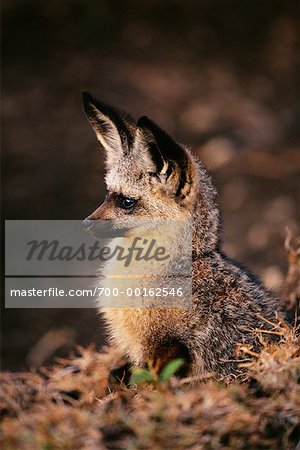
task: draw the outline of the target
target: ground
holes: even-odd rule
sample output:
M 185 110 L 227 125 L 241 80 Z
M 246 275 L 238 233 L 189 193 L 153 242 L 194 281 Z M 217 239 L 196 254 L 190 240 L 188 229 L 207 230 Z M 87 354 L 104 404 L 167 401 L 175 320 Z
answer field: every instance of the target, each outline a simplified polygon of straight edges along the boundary
M 15 373 L 7 372 L 1 374 L 0 406 L 2 418 L 0 436 L 4 450 L 22 449 L 26 450 L 125 449 L 221 449 L 298 449 L 300 433 L 300 337 L 297 325 L 297 310 L 299 306 L 300 254 L 300 239 L 286 242 L 289 258 L 289 272 L 283 290 L 287 308 L 291 312 L 289 321 L 278 318 L 271 328 L 271 335 L 276 341 L 269 341 L 270 329 L 257 333 L 259 347 L 254 350 L 250 346 L 238 345 L 236 357 L 240 362 L 241 375 L 231 379 L 215 380 L 213 374 L 206 374 L 198 379 L 167 377 L 163 380 L 155 378 L 149 383 L 144 374 L 138 378 L 132 379 L 127 362 L 112 348 L 104 348 L 100 354 L 93 346 L 86 348 L 78 347 L 76 353 L 66 359 L 58 359 L 54 365 L 36 371 Z

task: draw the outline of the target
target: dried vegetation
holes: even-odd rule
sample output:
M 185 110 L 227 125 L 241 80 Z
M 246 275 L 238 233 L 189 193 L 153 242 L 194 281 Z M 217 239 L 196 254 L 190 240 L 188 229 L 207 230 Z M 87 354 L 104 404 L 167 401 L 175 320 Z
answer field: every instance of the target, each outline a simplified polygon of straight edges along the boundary
M 2 448 L 6 450 L 19 449 L 27 450 L 124 449 L 267 449 L 293 449 L 297 447 L 300 434 L 300 338 L 297 329 L 297 306 L 299 302 L 299 285 L 300 263 L 299 240 L 288 238 L 286 242 L 289 264 L 289 270 L 284 290 L 287 307 L 293 312 L 294 322 L 290 325 L 280 320 L 273 326 L 274 334 L 278 336 L 278 341 L 271 343 L 267 340 L 268 334 L 259 336 L 260 352 L 242 345 L 238 350 L 241 363 L 247 370 L 245 377 L 227 384 L 209 378 L 199 384 L 173 378 L 167 382 L 129 386 L 124 363 L 114 349 L 105 348 L 101 354 L 92 348 L 78 348 L 78 353 L 67 359 L 60 360 L 52 367 L 35 372 L 2 374 L 0 405 L 2 414 L 1 427 Z

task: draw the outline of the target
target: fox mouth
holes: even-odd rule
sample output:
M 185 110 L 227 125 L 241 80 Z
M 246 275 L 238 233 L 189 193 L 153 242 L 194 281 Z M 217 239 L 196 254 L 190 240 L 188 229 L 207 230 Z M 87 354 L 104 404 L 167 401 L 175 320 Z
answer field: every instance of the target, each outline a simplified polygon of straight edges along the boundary
M 157 228 L 157 221 L 141 220 L 132 221 L 124 220 L 107 220 L 93 219 L 87 218 L 83 220 L 82 224 L 85 230 L 94 237 L 99 239 L 104 238 L 102 239 L 121 237 L 129 237 L 133 234 L 134 235 L 137 233 L 144 235 L 148 233 L 146 232 L 152 231 Z
M 132 227 L 126 226 L 115 221 L 109 220 L 95 220 L 87 218 L 83 220 L 82 224 L 85 230 L 94 237 L 100 239 L 114 238 L 118 237 L 122 237 L 126 236 L 128 232 L 132 229 Z

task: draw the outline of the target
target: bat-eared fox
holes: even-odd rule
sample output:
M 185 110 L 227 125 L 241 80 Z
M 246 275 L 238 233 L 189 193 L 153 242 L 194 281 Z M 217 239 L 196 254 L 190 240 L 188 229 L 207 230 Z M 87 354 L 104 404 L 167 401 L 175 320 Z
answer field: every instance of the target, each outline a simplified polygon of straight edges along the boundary
M 190 251 L 192 272 L 191 279 L 191 307 L 136 307 L 101 307 L 112 342 L 133 365 L 148 366 L 158 375 L 166 364 L 175 358 L 182 358 L 185 362 L 180 375 L 198 377 L 209 373 L 218 378 L 222 378 L 238 372 L 236 349 L 238 343 L 246 343 L 255 346 L 255 338 L 259 329 L 271 329 L 279 303 L 251 274 L 225 255 L 220 248 L 220 213 L 215 199 L 216 193 L 211 178 L 202 163 L 185 147 L 177 142 L 145 115 L 136 121 L 124 111 L 110 107 L 84 92 L 83 97 L 84 110 L 97 136 L 105 151 L 107 196 L 105 200 L 85 221 L 88 226 L 93 226 L 96 220 L 127 221 L 145 220 L 151 223 L 160 220 L 190 221 L 192 230 Z M 103 269 L 104 285 L 113 286 L 114 275 L 117 269 L 110 260 Z M 174 253 L 184 246 L 184 233 L 170 231 L 172 236 L 172 246 Z M 136 285 L 151 286 L 153 279 L 141 276 L 135 280 Z M 127 268 L 123 275 L 130 273 Z

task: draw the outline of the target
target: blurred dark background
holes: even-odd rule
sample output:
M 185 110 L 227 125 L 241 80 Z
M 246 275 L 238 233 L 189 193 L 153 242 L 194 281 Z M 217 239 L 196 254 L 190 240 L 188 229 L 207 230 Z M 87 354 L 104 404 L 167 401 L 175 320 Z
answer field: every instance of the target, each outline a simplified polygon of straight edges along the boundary
M 242 260 L 263 279 L 268 286 L 276 290 L 282 282 L 286 268 L 283 244 L 288 226 L 294 234 L 299 233 L 300 149 L 300 1 L 232 0 L 125 0 L 5 0 L 2 6 L 3 54 L 3 127 L 2 140 L 5 193 L 4 211 L 6 219 L 83 219 L 101 203 L 104 195 L 103 172 L 103 155 L 82 112 L 80 93 L 86 89 L 106 102 L 122 107 L 137 117 L 145 114 L 151 117 L 180 141 L 192 147 L 212 173 L 220 193 L 219 199 L 225 224 L 223 234 L 224 247 L 232 257 Z M 12 370 L 46 363 L 54 356 L 67 354 L 76 344 L 103 343 L 103 327 L 94 310 L 23 310 L 5 309 L 2 313 L 2 368 Z

